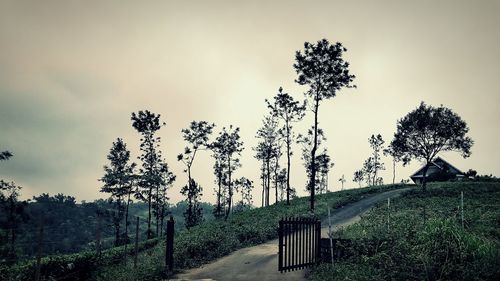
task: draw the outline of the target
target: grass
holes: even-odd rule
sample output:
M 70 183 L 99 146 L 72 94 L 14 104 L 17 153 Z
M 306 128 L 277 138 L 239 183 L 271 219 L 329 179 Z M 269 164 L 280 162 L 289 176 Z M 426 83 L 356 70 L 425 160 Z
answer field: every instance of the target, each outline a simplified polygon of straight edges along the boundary
M 175 266 L 176 270 L 196 267 L 226 255 L 238 249 L 262 243 L 277 237 L 277 228 L 280 218 L 290 216 L 312 216 L 309 212 L 309 197 L 293 199 L 289 206 L 282 203 L 263 208 L 258 208 L 234 214 L 226 221 L 222 220 L 213 220 L 187 230 L 176 233 L 174 241 L 174 254 Z M 167 277 L 164 272 L 164 243 L 160 243 L 155 247 L 141 253 L 139 267 L 135 271 L 131 262 L 122 262 L 109 266 L 99 267 L 94 274 L 94 280 L 154 280 Z M 316 199 L 316 205 L 315 215 L 321 217 L 326 214 L 328 206 L 336 208 L 361 199 L 367 195 L 402 187 L 398 185 L 390 185 L 341 191 L 318 195 Z
M 374 208 L 357 223 L 335 233 L 333 236 L 361 241 L 365 239 L 378 242 L 375 250 L 370 254 L 360 254 L 336 261 L 334 265 L 323 264 L 313 269 L 309 277 L 314 280 L 500 280 L 500 183 L 486 183 L 457 182 L 432 184 L 426 193 L 422 193 L 419 189 L 411 190 L 392 200 L 389 212 L 386 202 Z M 460 192 L 464 192 L 464 228 L 461 227 Z

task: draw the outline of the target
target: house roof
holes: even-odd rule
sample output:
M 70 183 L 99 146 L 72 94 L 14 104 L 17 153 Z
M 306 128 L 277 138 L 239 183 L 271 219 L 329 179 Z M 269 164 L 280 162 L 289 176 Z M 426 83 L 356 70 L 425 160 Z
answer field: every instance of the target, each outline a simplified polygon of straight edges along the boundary
M 443 169 L 444 168 L 440 165 L 436 163 L 438 160 L 441 161 L 447 165 L 454 169 L 459 173 L 457 174 L 463 175 L 464 173 L 460 170 L 445 160 L 439 156 L 434 160 L 430 164 L 435 166 L 439 168 L 439 169 Z M 419 177 L 423 177 L 423 175 L 416 175 L 418 174 L 423 170 L 426 165 L 424 164 L 423 166 L 410 176 L 410 178 Z

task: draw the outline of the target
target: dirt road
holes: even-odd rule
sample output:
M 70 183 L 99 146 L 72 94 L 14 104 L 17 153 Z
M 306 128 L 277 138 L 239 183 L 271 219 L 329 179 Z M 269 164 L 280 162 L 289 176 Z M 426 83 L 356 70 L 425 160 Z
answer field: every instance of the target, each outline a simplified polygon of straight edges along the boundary
M 241 249 L 204 266 L 188 270 L 182 274 L 178 274 L 173 280 L 213 280 L 224 281 L 253 280 L 263 281 L 284 280 L 305 280 L 305 270 L 283 273 L 278 272 L 277 266 L 278 262 L 278 239 L 262 244 Z M 399 189 L 372 195 L 334 211 L 331 218 L 334 229 L 354 223 L 360 219 L 360 215 L 367 211 L 377 203 L 391 197 L 397 196 L 403 191 L 408 189 Z M 322 237 L 327 237 L 328 229 L 328 220 L 322 221 Z

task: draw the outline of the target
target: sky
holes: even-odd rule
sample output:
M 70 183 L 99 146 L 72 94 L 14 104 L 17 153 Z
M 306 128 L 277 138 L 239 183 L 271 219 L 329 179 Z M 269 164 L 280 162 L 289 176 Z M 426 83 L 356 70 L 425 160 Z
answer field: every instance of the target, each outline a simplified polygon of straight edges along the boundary
M 245 148 L 241 156 L 242 167 L 234 173 L 235 177 L 245 176 L 255 182 L 254 202 L 260 206 L 259 162 L 254 158 L 255 135 L 267 110 L 264 100 L 272 98 L 281 86 L 296 99 L 302 100 L 307 87 L 295 84 L 294 55 L 306 41 L 313 42 L 325 38 L 332 42 L 341 42 L 348 50 L 344 57 L 350 64 L 357 88 L 340 90 L 336 97 L 320 104 L 319 122 L 327 137 L 325 145 L 335 164 L 329 176 L 329 190 L 339 190 L 342 174 L 347 180 L 345 188 L 357 187 L 352 175 L 370 155 L 368 136 L 380 133 L 388 143 L 394 134 L 397 121 L 423 101 L 431 105 L 449 107 L 467 122 L 474 144 L 471 157 L 464 159 L 457 153 L 445 153 L 440 155 L 463 171 L 473 168 L 481 174 L 500 175 L 500 152 L 498 148 L 500 111 L 500 85 L 498 81 L 500 61 L 500 1 L 138 1 L 0 1 L 0 151 L 9 150 L 15 155 L 11 160 L 0 163 L 0 178 L 13 181 L 22 186 L 22 199 L 43 193 L 62 193 L 89 201 L 108 196 L 99 192 L 107 153 L 117 137 L 123 138 L 137 161 L 140 135 L 131 127 L 130 113 L 147 109 L 160 114 L 166 125 L 157 134 L 162 137 L 161 149 L 177 180 L 169 192 L 172 203 L 181 200 L 180 188 L 188 182 L 183 165 L 175 159 L 185 146 L 181 132 L 193 120 L 205 120 L 216 124 L 216 134 L 223 126 L 240 126 Z M 213 162 L 208 151 L 197 155 L 192 174 L 204 189 L 202 201 L 215 202 Z M 306 177 L 298 145 L 293 146 L 295 153 L 292 159 L 291 184 L 304 197 Z M 396 166 L 396 180 L 406 179 L 422 164 L 415 161 L 406 167 Z M 308 114 L 295 128 L 296 133 L 303 133 L 313 124 L 312 113 Z M 384 158 L 387 170 L 380 172 L 387 184 L 392 181 L 391 159 Z

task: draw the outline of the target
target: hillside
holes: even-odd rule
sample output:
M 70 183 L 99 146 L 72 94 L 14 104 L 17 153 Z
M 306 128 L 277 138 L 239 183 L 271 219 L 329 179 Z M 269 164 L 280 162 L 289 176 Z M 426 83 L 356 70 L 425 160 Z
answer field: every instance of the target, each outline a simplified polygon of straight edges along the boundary
M 227 221 L 221 220 L 211 220 L 189 230 L 183 230 L 176 232 L 174 248 L 175 268 L 179 269 L 195 267 L 225 255 L 237 249 L 261 243 L 277 237 L 277 225 L 280 218 L 287 216 L 308 216 L 309 197 L 293 199 L 290 206 L 281 203 L 267 207 L 234 213 Z M 125 250 L 123 246 L 104 251 L 101 259 L 96 258 L 94 251 L 88 251 L 70 255 L 50 256 L 42 259 L 42 276 L 51 276 L 59 280 L 148 280 L 164 276 L 164 243 L 154 239 L 140 244 L 141 252 L 137 269 L 133 269 L 132 258 L 125 259 Z M 348 190 L 317 195 L 316 215 L 323 216 L 327 211 L 327 206 L 336 208 L 358 200 L 369 194 L 380 192 L 401 187 L 400 185 L 391 185 Z M 27 261 L 8 268 L 0 269 L 0 277 L 4 280 L 30 280 L 34 273 L 35 261 Z M 130 245 L 126 250 L 128 255 L 134 253 Z M 177 221 L 176 227 L 180 225 Z
M 61 194 L 54 195 L 44 194 L 35 197 L 24 205 L 24 211 L 17 227 L 15 248 L 16 252 L 16 259 L 19 261 L 31 259 L 36 256 L 38 231 L 42 220 L 44 225 L 44 237 L 41 252 L 42 256 L 58 254 L 68 254 L 95 249 L 96 233 L 99 227 L 102 240 L 102 249 L 113 248 L 115 237 L 115 230 L 112 215 L 116 208 L 106 200 L 96 200 L 92 202 L 76 203 L 75 198 Z M 136 233 L 132 233 L 136 217 L 140 217 L 143 223 L 147 219 L 148 205 L 142 202 L 130 203 L 129 212 L 129 237 L 133 238 Z M 177 231 L 185 230 L 183 214 L 187 207 L 186 203 L 182 201 L 174 205 L 169 205 L 167 209 L 168 215 L 172 215 L 177 222 Z M 2 258 L 7 256 L 8 248 L 7 230 L 0 227 L 0 264 L 9 262 Z M 205 220 L 213 220 L 212 205 L 207 203 L 201 203 Z M 146 224 L 140 223 L 140 241 L 145 240 Z M 5 221 L 6 212 L 0 212 L 0 221 Z M 98 225 L 97 213 L 100 213 L 100 225 Z M 121 233 L 125 232 L 122 225 Z
M 358 253 L 354 248 L 347 247 L 345 251 L 357 253 L 344 259 L 336 260 L 334 266 L 324 264 L 314 270 L 309 277 L 314 280 L 500 280 L 500 183 L 483 183 L 457 182 L 432 184 L 426 194 L 416 189 L 405 193 L 391 202 L 389 209 L 386 202 L 373 209 L 357 223 L 334 233 L 334 238 L 352 239 L 358 242 L 358 246 L 367 252 Z M 464 195 L 464 227 L 462 228 L 461 210 L 460 205 L 462 191 Z M 367 241 L 371 241 L 371 245 L 363 244 Z

